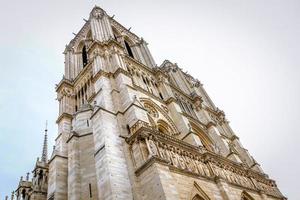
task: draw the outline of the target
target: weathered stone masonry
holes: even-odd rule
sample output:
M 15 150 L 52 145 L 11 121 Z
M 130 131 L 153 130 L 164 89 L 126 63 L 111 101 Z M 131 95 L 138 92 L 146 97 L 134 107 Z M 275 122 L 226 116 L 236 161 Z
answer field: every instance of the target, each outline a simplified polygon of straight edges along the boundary
M 45 134 L 44 149 L 42 159 L 36 162 L 32 181 L 21 179 L 18 188 L 11 198 L 31 200 L 120 200 L 176 200 L 265 200 L 286 199 L 277 188 L 275 181 L 269 178 L 250 154 L 241 144 L 239 139 L 230 127 L 223 111 L 216 107 L 199 81 L 168 60 L 164 61 L 160 66 L 156 64 L 147 46 L 147 42 L 124 27 L 99 7 L 94 7 L 84 25 L 65 48 L 65 70 L 64 77 L 56 87 L 57 97 L 59 103 L 58 132 L 51 158 L 47 160 L 47 134 Z

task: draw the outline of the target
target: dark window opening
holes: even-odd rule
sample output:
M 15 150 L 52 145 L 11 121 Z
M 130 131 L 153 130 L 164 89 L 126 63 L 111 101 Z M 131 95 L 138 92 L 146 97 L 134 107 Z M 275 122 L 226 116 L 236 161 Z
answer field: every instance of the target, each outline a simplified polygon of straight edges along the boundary
M 87 100 L 88 99 L 87 96 L 87 84 L 85 84 L 84 89 L 85 99 Z
M 87 47 L 83 46 L 82 53 L 82 55 L 83 67 L 87 65 L 88 63 L 88 58 L 86 48 Z
M 87 127 L 89 127 L 89 120 L 87 120 Z
M 82 104 L 84 104 L 84 99 L 85 101 L 84 97 L 84 93 L 83 86 L 80 91 L 81 91 L 82 96 L 81 97 Z
M 142 75 L 142 79 L 145 85 L 146 84 L 147 84 L 143 76 Z
M 130 128 L 128 124 L 126 126 L 128 133 L 130 133 Z
M 159 95 L 162 100 L 163 100 L 163 97 L 160 91 L 159 94 Z
M 91 184 L 89 182 L 89 195 L 91 199 L 92 197 L 92 193 Z
M 127 51 L 129 56 L 133 58 L 134 58 L 133 53 L 130 46 L 129 45 L 126 41 L 124 41 L 125 45 Z
M 25 189 L 23 189 L 22 194 L 22 198 L 25 199 L 26 193 Z

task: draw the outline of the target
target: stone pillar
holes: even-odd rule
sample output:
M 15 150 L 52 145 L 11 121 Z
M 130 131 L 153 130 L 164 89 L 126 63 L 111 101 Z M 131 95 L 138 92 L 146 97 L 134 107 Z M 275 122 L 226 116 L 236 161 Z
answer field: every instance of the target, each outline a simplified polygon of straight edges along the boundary
M 224 200 L 228 200 L 235 199 L 231 197 L 229 193 L 230 191 L 230 187 L 229 189 L 228 185 L 223 179 L 216 177 L 216 180 L 215 180 L 217 184 L 218 189 L 219 188 L 221 195 L 223 199 Z
M 132 190 L 128 175 L 128 171 L 122 145 L 123 138 L 120 137 L 121 133 L 116 115 L 115 101 L 112 97 L 112 88 L 110 80 L 106 77 L 102 76 L 95 82 L 95 87 L 96 91 L 101 90 L 95 98 L 97 102 L 97 105 L 91 118 L 93 126 L 94 143 L 95 151 L 95 163 L 96 169 L 97 185 L 99 192 L 98 196 L 100 200 L 109 199 L 132 199 Z
M 67 157 L 61 156 L 58 154 L 51 158 L 49 162 L 49 168 L 48 189 L 48 195 L 47 199 L 48 199 L 54 195 L 55 196 L 55 200 L 64 200 L 68 199 L 67 197 L 68 185 L 67 180 L 68 166 L 68 162 Z
M 155 199 L 162 200 L 176 200 L 180 199 L 179 197 L 179 193 L 176 187 L 176 184 L 173 184 L 176 182 L 170 174 L 171 174 L 170 170 L 169 170 L 168 166 L 161 165 L 156 163 L 154 163 L 145 171 L 140 175 L 139 175 L 138 179 L 140 180 L 141 188 L 140 187 L 141 191 L 144 200 L 151 200 Z
M 144 56 L 144 58 L 147 64 L 147 66 L 152 67 L 154 67 L 156 65 L 154 60 L 149 50 L 147 44 L 148 46 L 147 42 L 142 39 L 141 44 L 141 50 Z
M 80 184 L 80 171 L 79 150 L 78 137 L 72 137 L 68 142 L 68 161 L 69 159 L 68 166 L 68 200 L 80 200 L 80 189 L 81 191 Z

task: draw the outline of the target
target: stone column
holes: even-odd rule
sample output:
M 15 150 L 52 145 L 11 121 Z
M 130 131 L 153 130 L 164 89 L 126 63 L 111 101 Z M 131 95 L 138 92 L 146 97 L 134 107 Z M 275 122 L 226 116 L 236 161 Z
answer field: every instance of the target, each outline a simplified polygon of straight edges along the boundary
M 94 143 L 95 151 L 95 163 L 96 169 L 97 185 L 99 192 L 98 198 L 101 200 L 108 199 L 132 199 L 132 190 L 128 175 L 127 167 L 124 153 L 122 147 L 122 138 L 120 137 L 121 133 L 119 127 L 119 123 L 116 116 L 115 99 L 112 98 L 112 86 L 109 78 L 102 76 L 95 82 L 95 90 L 97 91 L 101 90 L 95 98 L 96 99 L 97 105 L 91 118 L 93 126 Z
M 230 191 L 230 190 L 227 183 L 222 179 L 217 177 L 216 176 L 216 180 L 215 180 L 217 184 L 218 189 L 219 188 L 221 195 L 223 199 L 224 200 L 228 200 L 235 199 L 231 197 L 229 193 Z
M 76 137 L 72 137 L 68 142 L 68 158 L 69 162 L 68 163 L 68 200 L 80 200 L 80 189 L 81 191 L 80 184 L 80 166 L 79 155 L 78 138 Z

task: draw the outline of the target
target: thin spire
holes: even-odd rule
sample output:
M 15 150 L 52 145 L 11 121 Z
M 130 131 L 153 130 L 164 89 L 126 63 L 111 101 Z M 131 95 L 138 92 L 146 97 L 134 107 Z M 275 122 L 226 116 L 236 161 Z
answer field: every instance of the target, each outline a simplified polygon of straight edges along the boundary
M 46 163 L 47 161 L 48 163 L 48 155 L 47 148 L 48 150 L 47 137 L 47 130 L 48 132 L 47 127 L 47 122 L 46 120 L 46 125 L 45 129 L 44 138 L 43 148 L 41 161 Z

